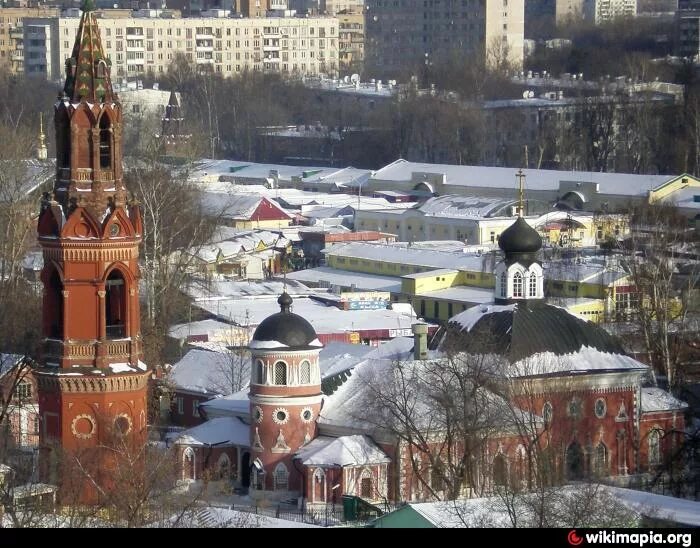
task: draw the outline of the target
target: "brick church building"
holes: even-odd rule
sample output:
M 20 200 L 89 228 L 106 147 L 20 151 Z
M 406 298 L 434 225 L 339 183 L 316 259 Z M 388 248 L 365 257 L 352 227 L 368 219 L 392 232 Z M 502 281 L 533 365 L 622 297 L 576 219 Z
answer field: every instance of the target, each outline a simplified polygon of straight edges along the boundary
M 307 504 L 337 503 L 345 493 L 376 502 L 432 499 L 446 496 L 442 475 L 444 412 L 414 384 L 428 371 L 450 366 L 455 359 L 483 363 L 490 380 L 473 393 L 485 402 L 483 414 L 496 416 L 500 408 L 529 426 L 527 432 L 506 421 L 496 424 L 478 446 L 478 466 L 466 474 L 460 496 L 482 495 L 498 485 L 518 482 L 525 486 L 533 438 L 551 455 L 550 478 L 565 482 L 590 477 L 622 477 L 656 471 L 681 443 L 686 405 L 659 388 L 644 386 L 648 367 L 625 354 L 618 341 L 602 329 L 544 301 L 544 272 L 537 256 L 542 244 L 540 236 L 519 217 L 499 240 L 504 256 L 497 268 L 493 304 L 476 306 L 453 317 L 429 349 L 424 324 L 414 324 L 414 352 L 387 353 L 383 359 L 371 359 L 342 372 L 324 365 L 322 376 L 318 357 L 321 346 L 310 323 L 292 312 L 293 300 L 285 293 L 279 298 L 280 312 L 262 321 L 251 341 L 252 364 L 249 388 L 227 397 L 210 400 L 199 407 L 208 421 L 185 432 L 177 441 L 183 460 L 182 479 L 199 480 L 207 473 L 246 488 L 257 497 L 280 499 L 298 496 Z M 397 388 L 397 379 L 411 379 L 404 392 L 414 417 L 376 403 Z M 402 423 L 412 422 L 413 437 L 402 428 Z
M 88 0 L 84 6 L 72 54 L 66 62 L 65 84 L 55 104 L 56 158 L 56 178 L 52 193 L 43 197 L 38 224 L 38 239 L 45 263 L 40 276 L 44 286 L 42 327 L 44 342 L 40 365 L 34 372 L 38 389 L 41 455 L 46 479 L 56 481 L 61 454 L 89 455 L 97 482 L 106 483 L 110 475 L 108 452 L 100 449 L 116 442 L 141 444 L 146 442 L 147 387 L 149 372 L 142 360 L 139 309 L 139 250 L 143 229 L 139 207 L 129 200 L 123 180 L 122 157 L 122 109 L 110 79 L 110 61 L 105 57 L 96 18 Z

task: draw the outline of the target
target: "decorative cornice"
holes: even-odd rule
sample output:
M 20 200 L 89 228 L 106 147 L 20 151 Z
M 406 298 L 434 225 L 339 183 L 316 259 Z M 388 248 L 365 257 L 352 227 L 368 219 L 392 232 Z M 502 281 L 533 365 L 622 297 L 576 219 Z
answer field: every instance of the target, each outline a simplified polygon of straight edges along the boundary
M 42 368 L 33 370 L 40 390 L 69 393 L 95 393 L 124 392 L 141 390 L 146 388 L 150 375 L 149 371 L 144 372 L 120 374 L 110 374 L 106 369 L 103 375 L 84 373 L 77 374 L 68 370 Z
M 105 262 L 126 261 L 139 258 L 140 237 L 117 243 L 106 240 L 94 240 L 83 242 L 70 242 L 68 247 L 64 244 L 65 240 L 55 240 L 43 239 L 40 236 L 39 241 L 42 246 L 45 261 L 68 262 L 90 262 L 101 261 Z

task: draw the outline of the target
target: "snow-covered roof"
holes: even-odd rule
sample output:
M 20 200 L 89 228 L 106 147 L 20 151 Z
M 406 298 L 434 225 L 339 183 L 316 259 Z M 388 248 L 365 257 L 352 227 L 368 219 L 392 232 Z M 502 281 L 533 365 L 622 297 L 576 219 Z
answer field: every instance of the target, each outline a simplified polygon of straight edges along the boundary
M 668 392 L 658 387 L 643 387 L 641 390 L 641 413 L 661 412 L 665 411 L 686 409 L 688 404 L 676 398 Z
M 320 351 L 319 362 L 322 378 L 330 377 L 344 371 L 350 370 L 367 360 L 374 359 L 404 359 L 410 356 L 414 343 L 413 338 L 407 337 L 397 337 L 375 347 L 365 345 L 334 342 L 329 343 Z
M 337 172 L 337 168 L 307 166 L 296 166 L 276 164 L 267 164 L 227 160 L 202 159 L 196 162 L 190 178 L 196 180 L 207 178 L 216 178 L 220 176 L 227 176 L 250 180 L 259 179 L 262 183 L 271 176 L 271 171 L 275 171 L 279 180 L 291 181 L 292 177 L 302 178 L 305 173 L 313 172 L 329 174 Z
M 10 371 L 22 360 L 23 356 L 18 354 L 12 354 L 0 353 L 0 378 Z
M 291 218 L 291 215 L 278 205 L 274 200 L 270 200 L 260 196 L 247 194 L 237 194 L 206 192 L 200 192 L 200 198 L 203 209 L 208 215 L 216 217 L 232 219 L 250 219 L 260 204 L 262 200 L 266 200 L 277 213 L 279 218 L 284 219 Z
M 367 435 L 353 435 L 335 438 L 319 436 L 303 447 L 296 453 L 295 458 L 301 460 L 304 465 L 331 466 L 356 466 L 386 463 L 391 461 L 386 455 Z
M 293 273 L 289 273 L 287 277 L 287 282 L 274 280 L 263 281 L 216 279 L 205 280 L 193 278 L 185 289 L 187 295 L 196 300 L 261 296 L 273 296 L 277 297 L 285 291 L 294 298 L 319 293 L 317 289 L 311 289 L 299 281 L 290 278 Z
M 227 339 L 226 335 L 230 333 L 234 330 L 240 330 L 240 328 L 227 323 L 212 319 L 206 319 L 187 323 L 173 325 L 168 332 L 168 336 L 177 339 L 186 339 L 189 337 L 199 337 L 206 336 L 209 341 L 216 339 Z
M 503 167 L 446 165 L 411 162 L 400 159 L 376 171 L 371 180 L 376 182 L 383 181 L 411 182 L 413 173 L 423 173 L 444 175 L 446 184 L 455 186 L 491 189 L 495 188 L 514 189 L 516 169 Z M 644 175 L 616 173 L 559 171 L 551 170 L 523 169 L 527 190 L 545 190 L 555 192 L 559 190 L 560 182 L 564 181 L 597 183 L 601 195 L 623 195 L 632 196 L 645 195 L 650 191 L 675 178 L 675 175 Z
M 517 202 L 514 200 L 506 200 L 498 198 L 492 198 L 471 196 L 451 195 L 441 195 L 443 196 L 433 197 L 428 200 L 417 209 L 428 216 L 435 216 L 455 218 L 479 219 L 503 214 L 504 210 Z
M 489 253 L 483 255 L 458 252 L 452 252 L 433 249 L 422 249 L 418 246 L 405 247 L 385 244 L 358 242 L 336 244 L 325 251 L 326 255 L 332 255 L 353 258 L 432 268 L 443 268 L 457 270 L 462 269 L 474 271 L 491 272 L 493 268 Z
M 43 268 L 44 264 L 42 251 L 29 251 L 25 256 L 22 261 L 22 267 L 27 270 L 39 271 Z
M 454 287 L 424 292 L 419 295 L 424 298 L 444 300 L 459 301 L 466 303 L 475 303 L 479 304 L 491 302 L 494 294 L 492 289 L 481 288 L 469 286 L 454 286 Z
M 330 267 L 317 267 L 288 273 L 286 279 L 316 284 L 322 282 L 331 286 L 335 285 L 343 287 L 350 287 L 355 286 L 357 290 L 370 291 L 378 291 L 401 292 L 401 280 L 397 277 L 370 274 L 337 269 Z
M 227 396 L 216 397 L 200 404 L 200 408 L 203 408 L 206 414 L 211 417 L 230 416 L 240 417 L 246 419 L 250 414 L 248 392 L 248 387 Z
M 360 310 L 341 310 L 333 306 L 328 306 L 310 298 L 299 297 L 294 299 L 293 312 L 301 316 L 310 322 L 317 334 L 329 334 L 355 332 L 359 330 L 394 330 L 409 329 L 416 319 L 415 315 L 406 315 L 390 309 Z M 229 319 L 237 324 L 253 326 L 259 325 L 264 319 L 280 311 L 276 297 L 259 297 L 257 298 L 240 298 L 211 301 L 196 301 L 196 306 L 220 318 Z
M 250 443 L 250 426 L 236 417 L 217 417 L 209 420 L 197 426 L 178 433 L 175 444 L 195 446 L 231 446 L 248 447 Z
M 238 380 L 244 385 L 248 384 L 250 376 L 250 362 L 248 357 L 232 352 L 221 353 L 197 349 L 192 349 L 181 360 L 174 364 L 169 374 L 169 378 L 177 388 L 209 395 L 219 394 L 224 395 L 231 394 Z
M 605 487 L 613 496 L 622 501 L 630 508 L 646 516 L 668 520 L 674 523 L 696 527 L 700 526 L 700 501 L 696 501 L 629 489 L 616 487 Z
M 516 304 L 500 305 L 490 304 L 483 306 L 474 306 L 450 318 L 450 322 L 459 325 L 463 330 L 468 331 L 480 320 L 487 315 L 499 312 L 512 311 L 516 308 Z

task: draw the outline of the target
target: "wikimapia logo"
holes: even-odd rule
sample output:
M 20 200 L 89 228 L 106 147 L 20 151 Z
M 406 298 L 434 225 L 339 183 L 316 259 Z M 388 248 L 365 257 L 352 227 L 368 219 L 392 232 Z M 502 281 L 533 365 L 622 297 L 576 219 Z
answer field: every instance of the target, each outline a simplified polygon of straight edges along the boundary
M 595 533 L 585 533 L 580 536 L 574 528 L 567 533 L 567 541 L 572 546 L 579 546 L 585 542 L 587 544 L 624 544 L 642 547 L 648 544 L 679 544 L 685 548 L 692 546 L 692 533 L 655 533 L 652 531 L 645 533 L 621 533 L 613 531 L 607 531 L 601 530 Z

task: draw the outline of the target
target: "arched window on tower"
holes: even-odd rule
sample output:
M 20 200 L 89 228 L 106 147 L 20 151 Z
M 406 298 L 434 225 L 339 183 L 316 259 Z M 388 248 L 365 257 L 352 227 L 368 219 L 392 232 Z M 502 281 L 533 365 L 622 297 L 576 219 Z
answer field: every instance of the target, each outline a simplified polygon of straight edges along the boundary
M 532 297 L 536 297 L 537 295 L 537 276 L 533 271 L 529 276 L 529 296 Z
M 255 383 L 257 384 L 261 384 L 261 386 L 264 382 L 264 365 L 262 361 L 257 359 L 256 363 L 255 372 Z
M 99 127 L 99 146 L 100 168 L 104 169 L 112 167 L 112 136 L 111 123 L 109 117 L 105 114 L 100 118 Z
M 287 366 L 284 362 L 279 361 L 274 364 L 274 385 L 287 385 Z
M 49 311 L 48 333 L 48 337 L 60 339 L 63 338 L 63 324 L 64 310 L 63 285 L 58 273 L 55 269 L 51 275 L 47 289 L 46 298 L 47 299 L 45 310 Z
M 300 384 L 311 384 L 311 367 L 310 362 L 305 360 L 301 363 L 300 370 Z
M 105 310 L 106 332 L 107 338 L 122 338 L 126 336 L 127 331 L 126 326 L 127 304 L 127 290 L 125 280 L 121 272 L 115 269 L 110 274 L 105 284 Z
M 500 277 L 500 295 L 505 298 L 507 295 L 507 276 L 505 272 L 503 272 Z
M 513 278 L 513 297 L 523 297 L 523 277 L 520 272 L 516 272 Z

